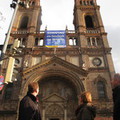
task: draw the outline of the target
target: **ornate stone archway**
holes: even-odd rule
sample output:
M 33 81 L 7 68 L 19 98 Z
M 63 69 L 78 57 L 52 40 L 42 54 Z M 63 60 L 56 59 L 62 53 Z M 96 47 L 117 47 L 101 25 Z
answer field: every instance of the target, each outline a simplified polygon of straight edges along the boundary
M 62 120 L 67 120 L 67 117 L 72 119 L 76 116 L 74 116 L 74 112 L 76 108 L 78 103 L 77 96 L 77 91 L 74 84 L 70 81 L 62 76 L 48 76 L 44 78 L 39 82 L 41 86 L 40 89 L 40 93 L 39 100 L 41 101 L 42 111 L 43 120 L 57 119 Z M 54 106 L 55 107 L 50 107 L 50 106 Z
M 21 89 L 20 98 L 21 98 L 25 95 L 27 91 L 27 87 L 30 82 L 36 81 L 39 83 L 40 87 L 40 93 L 39 97 L 41 108 L 43 120 L 52 120 L 54 119 L 61 120 L 74 119 L 74 112 L 75 108 L 78 104 L 78 100 L 77 96 L 83 91 L 85 90 L 83 82 L 83 79 L 87 76 L 87 72 L 86 71 L 63 60 L 59 58 L 55 57 L 51 59 L 47 61 L 46 61 L 42 64 L 37 65 L 28 70 L 24 71 L 23 76 L 22 88 Z M 63 114 L 58 114 L 57 116 L 53 116 L 53 114 L 48 114 L 49 109 L 47 109 L 48 106 L 54 106 L 55 104 L 56 108 L 55 107 L 51 107 L 51 109 L 49 110 L 53 111 L 59 107 L 56 106 L 60 106 L 59 108 L 63 109 Z
M 27 91 L 27 87 L 29 83 L 34 81 L 38 82 L 39 80 L 39 82 L 44 78 L 48 76 L 48 77 L 51 76 L 55 76 L 53 75 L 57 76 L 55 75 L 59 76 L 63 76 L 73 83 L 75 86 L 78 94 L 81 94 L 79 93 L 85 90 L 84 85 L 82 81 L 84 78 L 84 76 L 81 76 L 81 79 L 80 76 L 74 73 L 68 72 L 69 71 L 60 70 L 56 70 L 58 69 L 54 70 L 50 69 L 51 70 L 47 70 L 43 72 L 44 71 L 39 71 L 39 74 L 38 71 L 35 72 L 30 75 L 27 79 L 25 77 L 25 80 L 22 84 L 21 92 L 20 95 L 23 96 L 25 95 Z
M 47 106 L 46 109 L 44 106 L 43 113 L 42 117 L 43 115 L 42 119 L 44 120 L 48 120 L 55 119 L 62 120 L 66 119 L 65 116 L 66 113 L 64 112 L 66 111 L 63 106 L 60 105 L 55 103 L 51 103 L 53 104 Z M 54 95 L 53 97 L 55 97 Z

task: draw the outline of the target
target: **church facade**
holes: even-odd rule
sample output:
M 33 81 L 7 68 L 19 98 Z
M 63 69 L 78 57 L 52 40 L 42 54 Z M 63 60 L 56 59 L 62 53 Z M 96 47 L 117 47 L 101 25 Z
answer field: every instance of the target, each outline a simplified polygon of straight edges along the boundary
M 68 30 L 67 27 L 64 31 L 65 35 L 65 47 L 46 47 L 46 40 L 47 28 L 43 31 L 40 30 L 41 23 L 41 16 L 42 12 L 40 2 L 40 0 L 28 0 L 30 1 L 21 0 L 20 3 L 26 4 L 30 7 L 24 7 L 19 5 L 16 14 L 12 28 L 8 44 L 12 46 L 17 38 L 20 42 L 20 46 L 25 46 L 24 48 L 20 47 L 18 48 L 23 52 L 13 52 L 12 48 L 7 48 L 6 55 L 11 56 L 15 59 L 14 63 L 14 67 L 12 79 L 13 82 L 6 85 L 0 94 L 0 120 L 17 120 L 19 101 L 26 95 L 27 91 L 27 87 L 29 83 L 35 81 L 39 83 L 40 87 L 40 92 L 38 96 L 39 97 L 42 119 L 43 120 L 75 120 L 75 110 L 79 103 L 79 96 L 82 92 L 87 91 L 92 92 L 93 102 L 97 109 L 97 115 L 96 120 L 100 118 L 112 118 L 112 111 L 113 107 L 112 100 L 112 94 L 111 81 L 114 74 L 114 68 L 112 59 L 111 54 L 111 48 L 109 45 L 104 27 L 100 13 L 100 6 L 98 6 L 96 0 L 74 0 L 74 18 L 73 23 L 76 30 Z M 6 74 L 6 70 L 8 67 L 8 59 L 4 59 L 2 66 L 2 72 L 5 77 Z M 16 82 L 14 78 L 18 79 Z

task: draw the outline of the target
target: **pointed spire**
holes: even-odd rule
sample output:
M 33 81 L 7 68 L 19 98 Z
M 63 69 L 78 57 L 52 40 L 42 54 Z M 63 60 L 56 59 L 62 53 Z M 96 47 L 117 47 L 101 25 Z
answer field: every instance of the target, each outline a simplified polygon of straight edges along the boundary
M 47 30 L 47 26 L 46 24 L 45 31 Z
M 66 34 L 68 32 L 68 28 L 66 24 Z

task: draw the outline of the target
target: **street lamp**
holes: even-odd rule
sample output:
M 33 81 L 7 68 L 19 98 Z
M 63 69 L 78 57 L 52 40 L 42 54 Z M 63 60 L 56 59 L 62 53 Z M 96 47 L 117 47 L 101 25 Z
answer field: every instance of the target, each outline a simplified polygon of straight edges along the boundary
M 15 19 L 16 15 L 19 5 L 23 7 L 28 8 L 29 6 L 28 2 L 25 4 L 23 4 L 25 3 L 19 0 L 14 0 L 12 2 L 12 4 L 10 4 L 10 7 L 15 9 L 14 10 L 10 24 L 8 30 L 4 43 L 3 48 L 1 52 L 0 61 L 0 76 L 2 76 L 2 63 L 4 59 L 9 58 L 8 66 L 7 69 L 4 83 L 2 84 L 6 83 L 11 82 L 12 78 L 12 76 L 13 72 L 11 72 L 15 69 L 14 68 L 15 57 L 14 59 L 13 56 L 15 54 L 12 52 L 19 52 L 17 48 L 19 48 L 20 41 L 19 40 L 15 40 L 13 45 L 12 48 L 13 46 L 12 50 L 13 49 L 11 53 L 13 54 L 12 56 L 9 56 L 5 57 L 5 52 L 6 52 L 9 40 L 11 31 L 12 29 L 13 23 Z M 13 70 L 10 70 L 12 67 L 13 69 Z
M 11 21 L 9 26 L 7 34 L 5 40 L 2 51 L 1 52 L 0 64 L 0 68 L 2 64 L 2 60 L 4 59 L 4 57 L 7 47 L 10 36 L 10 35 L 12 28 L 15 17 L 18 9 L 19 4 L 17 4 L 21 1 L 19 0 L 13 0 L 12 4 L 10 6 L 14 8 L 15 8 Z M 15 5 L 15 3 L 16 3 L 16 4 Z
M 11 5 L 10 3 L 10 7 L 15 9 L 10 23 L 7 34 L 5 40 L 3 48 L 1 52 L 0 63 L 0 67 L 2 64 L 2 60 L 4 57 L 7 47 L 10 36 L 11 31 L 12 29 L 13 23 L 15 19 L 15 18 L 18 8 L 19 5 L 26 8 L 29 8 L 29 1 L 26 2 L 26 3 L 22 1 L 18 0 L 13 0 L 12 3 Z

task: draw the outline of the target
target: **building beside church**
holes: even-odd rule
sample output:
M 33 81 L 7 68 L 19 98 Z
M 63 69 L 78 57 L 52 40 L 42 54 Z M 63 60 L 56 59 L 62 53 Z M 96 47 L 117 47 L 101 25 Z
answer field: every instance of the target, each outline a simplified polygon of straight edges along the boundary
M 18 111 L 19 102 L 27 92 L 27 87 L 30 82 L 35 81 L 39 82 L 40 88 L 39 99 L 41 108 L 42 120 L 75 120 L 75 110 L 78 105 L 78 96 L 84 91 L 90 91 L 92 94 L 93 102 L 97 109 L 97 115 L 96 119 L 102 117 L 107 117 L 111 118 L 113 105 L 112 104 L 112 94 L 111 83 L 112 77 L 114 73 L 114 68 L 112 59 L 111 54 L 111 48 L 109 45 L 107 37 L 101 17 L 100 12 L 100 6 L 98 6 L 96 0 L 74 0 L 74 18 L 73 23 L 76 30 L 70 30 L 66 29 L 62 31 L 64 34 L 64 39 L 62 38 L 64 42 L 64 47 L 59 47 L 61 40 L 57 44 L 57 39 L 53 40 L 51 36 L 48 35 L 49 32 L 56 34 L 57 33 L 59 39 L 61 31 L 52 31 L 47 30 L 47 28 L 43 31 L 40 30 L 41 23 L 41 16 L 42 12 L 40 2 L 40 0 L 30 0 L 26 4 L 30 7 L 19 6 L 15 17 L 11 32 L 10 37 L 8 44 L 10 45 L 14 44 L 16 39 L 20 41 L 20 46 L 25 46 L 24 48 L 20 47 L 18 48 L 23 52 L 13 52 L 12 47 L 7 48 L 6 55 L 12 57 L 14 61 L 14 68 L 12 78 L 13 82 L 6 85 L 0 94 L 0 120 L 16 120 Z M 8 66 L 8 59 L 4 59 L 2 66 L 2 73 L 5 77 Z M 21 0 L 20 3 L 26 3 L 27 0 Z M 14 78 L 18 78 L 16 82 Z M 50 40 L 52 42 L 49 44 Z M 50 46 L 54 44 L 54 46 Z

